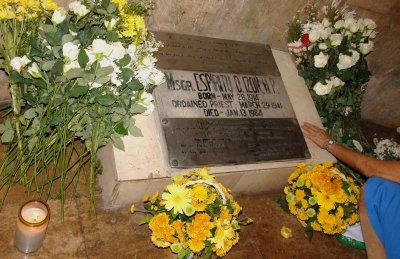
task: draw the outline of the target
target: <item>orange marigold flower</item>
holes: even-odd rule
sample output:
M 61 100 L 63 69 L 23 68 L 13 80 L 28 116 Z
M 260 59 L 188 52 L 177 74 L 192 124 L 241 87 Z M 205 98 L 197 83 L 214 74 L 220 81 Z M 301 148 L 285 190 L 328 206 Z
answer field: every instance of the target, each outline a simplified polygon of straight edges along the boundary
M 198 253 L 202 251 L 205 247 L 205 243 L 204 240 L 198 239 L 190 239 L 188 242 L 189 247 L 194 253 Z

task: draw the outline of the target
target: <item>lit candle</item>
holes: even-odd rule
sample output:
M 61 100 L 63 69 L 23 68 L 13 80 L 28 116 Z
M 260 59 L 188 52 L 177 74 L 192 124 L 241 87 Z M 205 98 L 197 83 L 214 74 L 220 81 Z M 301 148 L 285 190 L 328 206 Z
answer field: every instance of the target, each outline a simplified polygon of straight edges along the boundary
M 26 203 L 21 207 L 18 215 L 16 233 L 15 240 L 15 244 L 18 250 L 22 252 L 27 253 L 33 252 L 39 249 L 42 245 L 49 221 L 50 217 L 50 210 L 47 204 L 43 202 L 34 200 Z

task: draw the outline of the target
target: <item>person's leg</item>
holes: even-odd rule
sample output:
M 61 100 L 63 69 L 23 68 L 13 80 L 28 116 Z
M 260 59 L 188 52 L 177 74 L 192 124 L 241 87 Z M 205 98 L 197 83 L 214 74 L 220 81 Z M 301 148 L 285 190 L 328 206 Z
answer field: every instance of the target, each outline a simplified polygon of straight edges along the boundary
M 386 254 L 383 246 L 377 235 L 374 230 L 369 220 L 366 210 L 364 196 L 364 186 L 361 190 L 359 207 L 360 221 L 363 234 L 364 241 L 366 245 L 367 255 L 368 255 L 368 259 L 382 259 L 386 258 Z

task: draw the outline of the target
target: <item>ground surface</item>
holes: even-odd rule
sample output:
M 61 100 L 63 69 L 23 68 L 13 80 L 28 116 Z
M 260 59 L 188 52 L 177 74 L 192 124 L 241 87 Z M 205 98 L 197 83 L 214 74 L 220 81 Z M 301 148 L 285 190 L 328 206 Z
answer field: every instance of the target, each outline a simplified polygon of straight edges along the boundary
M 65 218 L 65 223 L 61 224 L 60 213 L 60 201 L 49 201 L 51 212 L 51 219 L 42 248 L 26 257 L 14 248 L 14 234 L 16 226 L 16 216 L 23 198 L 19 193 L 11 202 L 12 192 L 7 203 L 0 213 L 2 228 L 0 232 L 0 258 L 115 258 L 174 258 L 169 249 L 157 249 L 151 242 L 149 238 L 150 231 L 146 225 L 137 226 L 144 214 L 137 213 L 132 215 L 129 211 L 129 206 L 113 211 L 97 211 L 97 216 L 89 216 L 89 204 L 87 198 L 83 197 L 67 202 Z M 313 238 L 309 241 L 302 227 L 295 217 L 283 211 L 273 199 L 274 195 L 270 194 L 262 195 L 238 196 L 237 200 L 244 209 L 244 214 L 254 219 L 254 223 L 241 229 L 239 243 L 224 257 L 233 259 L 240 258 L 253 259 L 262 258 L 367 258 L 364 251 L 346 247 L 334 237 L 318 233 L 314 234 Z M 280 234 L 280 230 L 283 225 L 292 229 L 293 237 L 285 240 Z

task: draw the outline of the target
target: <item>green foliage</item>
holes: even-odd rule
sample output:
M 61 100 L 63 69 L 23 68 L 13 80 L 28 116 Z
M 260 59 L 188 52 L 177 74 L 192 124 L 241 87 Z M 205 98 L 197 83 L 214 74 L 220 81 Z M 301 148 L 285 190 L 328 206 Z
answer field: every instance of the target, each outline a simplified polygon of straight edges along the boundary
M 88 178 L 90 185 L 90 200 L 94 204 L 94 178 L 99 169 L 96 154 L 99 148 L 110 142 L 117 148 L 124 150 L 122 137 L 126 135 L 144 136 L 134 124 L 133 116 L 152 111 L 153 103 L 147 100 L 152 89 L 162 81 L 155 82 L 153 77 L 161 78 L 160 71 L 156 69 L 152 55 L 159 45 L 150 34 L 143 34 L 143 38 L 140 42 L 135 38 L 122 36 L 117 23 L 123 23 L 132 14 L 144 14 L 143 6 L 133 4 L 126 7 L 132 12 L 121 15 L 118 4 L 105 0 L 91 4 L 87 1 L 81 2 L 89 12 L 80 16 L 69 10 L 64 20 L 57 23 L 52 21 L 52 10 L 34 21 L 22 20 L 0 20 L 0 55 L 5 61 L 2 67 L 9 77 L 12 100 L 12 118 L 0 126 L 1 141 L 9 147 L 5 158 L 0 165 L 0 189 L 6 197 L 9 188 L 18 182 L 26 184 L 29 191 L 48 192 L 46 198 L 50 197 L 53 184 L 57 180 L 61 181 L 60 193 L 56 195 L 64 203 L 66 189 L 70 186 L 76 186 L 80 173 L 84 168 L 85 163 L 90 162 L 90 173 Z M 23 57 L 28 61 L 17 68 L 14 63 Z M 150 64 L 142 62 L 145 57 L 151 58 Z M 29 30 L 20 30 L 24 25 L 30 25 Z M 18 39 L 20 44 L 16 49 L 14 39 Z M 117 24 L 105 26 L 113 19 Z

